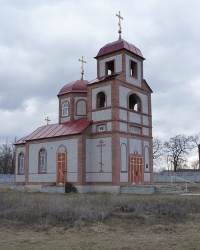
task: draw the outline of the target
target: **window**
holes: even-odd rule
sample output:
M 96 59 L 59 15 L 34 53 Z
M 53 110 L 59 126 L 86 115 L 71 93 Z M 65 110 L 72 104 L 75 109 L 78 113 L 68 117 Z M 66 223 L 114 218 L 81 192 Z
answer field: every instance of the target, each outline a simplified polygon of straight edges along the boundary
M 25 153 L 21 152 L 18 157 L 18 174 L 24 174 L 24 154 Z
M 85 100 L 78 100 L 76 104 L 76 115 L 79 116 L 85 116 L 86 114 L 86 105 L 87 107 L 86 102 Z
M 141 128 L 140 127 L 130 126 L 129 129 L 130 132 L 133 133 L 137 134 L 141 134 Z
M 97 95 L 97 108 L 101 108 L 106 106 L 106 97 L 104 92 L 99 92 Z
M 39 152 L 39 173 L 45 173 L 46 171 L 46 165 L 47 153 L 45 149 L 43 147 Z
M 69 102 L 64 102 L 62 105 L 62 116 L 64 117 L 69 116 Z
M 97 128 L 97 132 L 101 132 L 106 131 L 106 125 L 104 124 L 100 125 L 98 125 Z
M 141 110 L 141 104 L 140 100 L 138 96 L 134 94 L 131 94 L 129 97 L 129 109 L 133 109 L 132 110 L 140 112 Z
M 127 147 L 125 143 L 122 143 L 121 146 L 121 172 L 127 172 Z
M 133 77 L 137 78 L 137 73 L 138 75 L 137 68 L 137 63 L 133 61 L 130 61 L 130 75 Z
M 114 74 L 114 60 L 112 61 L 106 62 L 106 75 L 109 75 Z

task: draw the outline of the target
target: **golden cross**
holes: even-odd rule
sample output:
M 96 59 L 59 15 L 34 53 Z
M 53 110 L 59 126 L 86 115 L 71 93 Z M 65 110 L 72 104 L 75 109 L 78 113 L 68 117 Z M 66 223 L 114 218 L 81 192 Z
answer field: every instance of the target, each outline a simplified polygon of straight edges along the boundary
M 86 61 L 84 61 L 83 55 L 81 60 L 80 58 L 79 61 L 82 62 L 82 67 L 81 65 L 82 72 L 81 73 L 82 75 L 81 80 L 84 80 L 84 63 L 86 63 Z
M 117 13 L 116 16 L 119 17 L 119 23 L 118 21 L 119 29 L 118 31 L 119 35 L 119 39 L 121 39 L 121 32 L 122 34 L 121 27 L 121 20 L 120 19 L 124 20 L 123 19 L 123 18 L 120 14 L 120 10 L 118 15 Z
M 48 123 L 46 124 L 49 125 L 49 121 L 51 121 L 47 115 L 47 118 L 44 120 Z

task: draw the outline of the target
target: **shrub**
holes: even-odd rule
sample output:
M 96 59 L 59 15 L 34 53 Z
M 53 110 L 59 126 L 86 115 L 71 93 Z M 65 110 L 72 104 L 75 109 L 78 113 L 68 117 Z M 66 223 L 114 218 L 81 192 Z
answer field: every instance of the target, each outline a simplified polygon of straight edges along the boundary
M 77 188 L 75 186 L 74 187 L 72 183 L 66 183 L 65 188 L 65 193 L 69 193 L 74 192 L 72 193 L 77 193 Z

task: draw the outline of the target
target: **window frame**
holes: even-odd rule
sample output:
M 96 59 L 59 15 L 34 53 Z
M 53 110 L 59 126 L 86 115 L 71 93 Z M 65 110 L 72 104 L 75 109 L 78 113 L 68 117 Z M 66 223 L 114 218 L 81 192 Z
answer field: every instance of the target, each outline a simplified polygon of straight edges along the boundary
M 77 99 L 76 106 L 76 116 L 86 116 L 87 114 L 87 101 L 84 99 L 79 99 L 78 101 Z M 86 107 L 85 110 L 85 114 L 78 114 L 78 103 L 82 101 L 84 101 L 86 106 L 84 107 Z
M 96 125 L 96 131 L 97 133 L 101 133 L 107 131 L 107 127 L 106 124 L 100 124 Z M 104 128 L 102 130 L 99 128 Z
M 138 63 L 135 61 L 130 59 L 129 66 L 130 64 L 130 76 L 136 79 L 138 79 Z
M 24 152 L 20 152 L 18 156 L 18 173 L 19 175 L 23 175 L 25 171 L 24 170 L 25 170 L 24 167 L 25 161 L 25 157 Z M 23 171 L 21 170 L 22 168 L 23 170 Z
M 132 93 L 128 95 L 128 109 L 136 112 L 141 112 L 142 110 L 142 103 L 140 98 L 137 94 L 133 93 Z M 130 98 L 133 97 L 134 97 L 136 102 L 134 103 L 132 99 L 132 103 L 130 102 Z M 137 108 L 134 106 L 137 105 Z
M 39 150 L 38 157 L 38 173 L 40 174 L 44 174 L 46 173 L 47 159 L 47 152 L 45 148 L 43 147 Z M 42 161 L 43 163 L 41 166 Z
M 69 101 L 64 101 L 62 104 L 62 117 L 69 117 L 69 105 L 70 107 Z M 67 103 L 67 107 L 64 107 L 64 105 L 66 105 Z M 65 111 L 67 110 L 67 112 Z M 66 115 L 65 113 L 66 112 Z
M 111 75 L 113 75 L 115 72 L 115 60 L 112 60 L 105 62 L 105 74 L 106 76 Z M 112 65 L 112 69 L 111 67 Z M 110 70 L 110 74 L 109 72 Z
M 101 91 L 97 93 L 96 98 L 96 108 L 101 109 L 106 107 L 107 103 L 107 97 L 105 92 L 103 91 Z M 105 95 L 104 96 L 104 102 L 103 100 L 104 104 L 102 107 L 101 103 L 102 105 L 102 101 L 98 99 L 100 99 L 102 98 L 98 96 L 101 94 Z

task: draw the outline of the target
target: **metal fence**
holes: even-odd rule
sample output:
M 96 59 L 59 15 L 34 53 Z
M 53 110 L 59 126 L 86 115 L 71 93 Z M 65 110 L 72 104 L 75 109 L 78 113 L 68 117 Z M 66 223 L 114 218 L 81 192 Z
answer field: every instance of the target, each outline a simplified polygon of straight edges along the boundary
M 173 176 L 178 178 L 185 179 L 183 180 L 175 179 L 174 178 L 174 182 L 184 182 L 184 180 L 188 180 L 188 181 L 193 182 L 200 182 L 200 172 L 164 172 L 162 173 L 154 173 L 154 182 L 171 182 L 171 176 Z
M 6 175 L 0 174 L 0 183 L 14 183 L 14 175 Z

